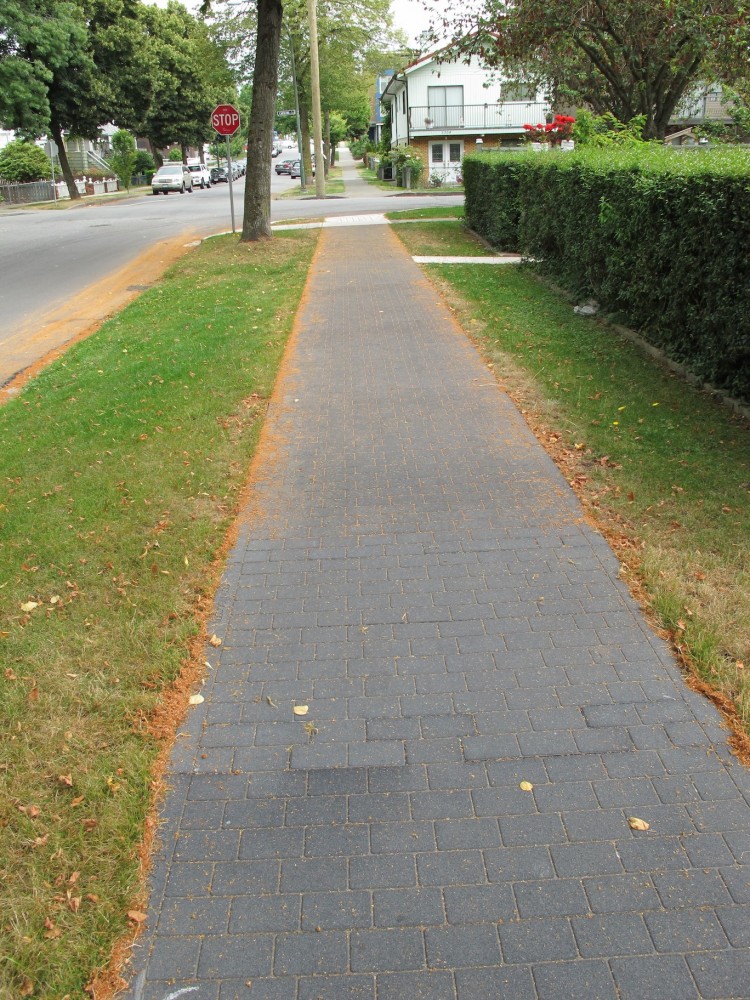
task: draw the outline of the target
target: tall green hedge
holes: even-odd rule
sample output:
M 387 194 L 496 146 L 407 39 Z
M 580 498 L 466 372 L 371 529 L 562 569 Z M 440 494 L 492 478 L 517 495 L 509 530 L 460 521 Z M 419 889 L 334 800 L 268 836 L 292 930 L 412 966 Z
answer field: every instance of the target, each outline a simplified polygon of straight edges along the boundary
M 464 164 L 467 224 L 498 248 L 518 251 L 533 258 L 541 271 L 580 298 L 594 297 L 605 311 L 632 327 L 702 379 L 750 403 L 750 149 L 681 151 L 650 146 L 633 150 L 524 153 L 512 155 L 486 153 L 468 156 Z

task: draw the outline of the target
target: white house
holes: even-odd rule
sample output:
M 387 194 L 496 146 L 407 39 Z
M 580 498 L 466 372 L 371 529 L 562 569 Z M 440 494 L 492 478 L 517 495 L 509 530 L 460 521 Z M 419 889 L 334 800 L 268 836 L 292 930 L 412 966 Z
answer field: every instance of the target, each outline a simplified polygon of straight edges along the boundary
M 460 176 L 464 153 L 478 148 L 517 145 L 524 133 L 523 125 L 543 122 L 551 107 L 541 94 L 516 83 L 502 83 L 494 71 L 489 70 L 473 57 L 467 64 L 460 61 L 440 62 L 441 51 L 422 56 L 392 76 L 380 99 L 391 106 L 391 147 L 409 145 L 418 149 L 427 167 L 427 179 L 436 176 L 448 182 Z

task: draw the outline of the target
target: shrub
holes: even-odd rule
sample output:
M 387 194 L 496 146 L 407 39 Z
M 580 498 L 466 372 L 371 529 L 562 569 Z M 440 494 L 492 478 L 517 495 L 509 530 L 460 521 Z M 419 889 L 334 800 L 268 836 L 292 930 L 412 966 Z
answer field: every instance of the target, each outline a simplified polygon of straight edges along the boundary
M 637 330 L 700 378 L 750 402 L 750 177 L 750 157 L 742 149 L 683 152 L 640 143 L 624 149 L 591 149 L 562 154 L 469 155 L 465 161 L 467 224 L 495 246 L 520 251 L 537 261 L 535 266 L 577 297 L 594 297 L 608 313 Z
M 14 140 L 5 147 L 0 153 L 0 178 L 10 183 L 24 183 L 42 180 L 50 180 L 52 171 L 51 162 L 44 150 L 33 143 L 23 140 Z
M 121 185 L 129 190 L 131 185 L 131 179 L 134 172 L 137 159 L 136 143 L 132 135 L 124 130 L 118 129 L 112 137 L 113 152 L 110 161 Z

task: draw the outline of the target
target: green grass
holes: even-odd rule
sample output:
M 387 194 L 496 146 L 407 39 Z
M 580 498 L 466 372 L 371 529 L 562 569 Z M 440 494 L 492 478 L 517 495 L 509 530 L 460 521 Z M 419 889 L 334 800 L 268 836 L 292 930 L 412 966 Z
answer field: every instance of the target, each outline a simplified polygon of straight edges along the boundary
M 343 178 L 343 172 L 341 167 L 332 167 L 326 180 L 325 189 L 326 195 L 331 195 L 344 193 L 345 188 Z M 310 177 L 304 189 L 298 183 L 292 188 L 275 197 L 279 200 L 286 200 L 314 195 L 315 191 L 315 177 Z
M 358 163 L 357 168 L 361 178 L 374 186 L 383 190 L 393 191 L 398 189 L 395 181 L 387 181 L 379 179 L 376 172 L 366 167 L 362 164 Z
M 253 246 L 228 237 L 209 241 L 190 253 L 159 283 L 89 339 L 74 346 L 0 410 L 0 538 L 0 649 L 2 656 L 2 751 L 0 757 L 0 999 L 15 1000 L 33 987 L 33 996 L 81 998 L 92 973 L 106 964 L 138 890 L 138 853 L 153 795 L 152 770 L 160 742 L 152 727 L 155 709 L 190 659 L 190 644 L 201 631 L 200 610 L 221 567 L 221 548 L 236 510 L 318 234 L 296 231 Z
M 450 219 L 458 219 L 463 220 L 464 216 L 464 206 L 446 206 L 445 208 L 439 207 L 418 209 L 403 211 L 389 212 L 385 213 L 387 219 L 398 222 L 402 220 L 437 219 L 441 220 Z
M 468 230 L 458 221 L 426 221 L 410 223 L 409 225 L 395 226 L 394 230 L 412 255 L 475 256 L 494 256 L 495 252 L 476 236 Z
M 539 281 L 530 270 L 513 266 L 492 269 L 457 265 L 428 268 L 490 360 L 501 383 L 513 395 L 627 565 L 630 582 L 672 636 L 702 680 L 732 699 L 746 730 L 750 730 L 750 431 L 748 423 L 647 356 L 627 338 L 597 321 L 573 315 L 571 303 Z M 414 226 L 397 226 L 394 231 L 414 254 Z M 443 237 L 439 234 L 430 248 L 424 234 L 419 240 L 420 252 L 443 252 Z

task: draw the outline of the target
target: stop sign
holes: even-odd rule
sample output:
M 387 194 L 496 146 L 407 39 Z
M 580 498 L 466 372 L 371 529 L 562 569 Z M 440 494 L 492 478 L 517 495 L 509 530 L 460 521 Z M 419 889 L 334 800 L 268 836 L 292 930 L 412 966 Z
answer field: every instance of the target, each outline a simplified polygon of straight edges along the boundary
M 230 136 L 236 133 L 240 126 L 240 115 L 237 109 L 233 106 L 229 104 L 221 104 L 214 109 L 211 115 L 211 124 L 215 131 L 221 135 L 226 136 Z

